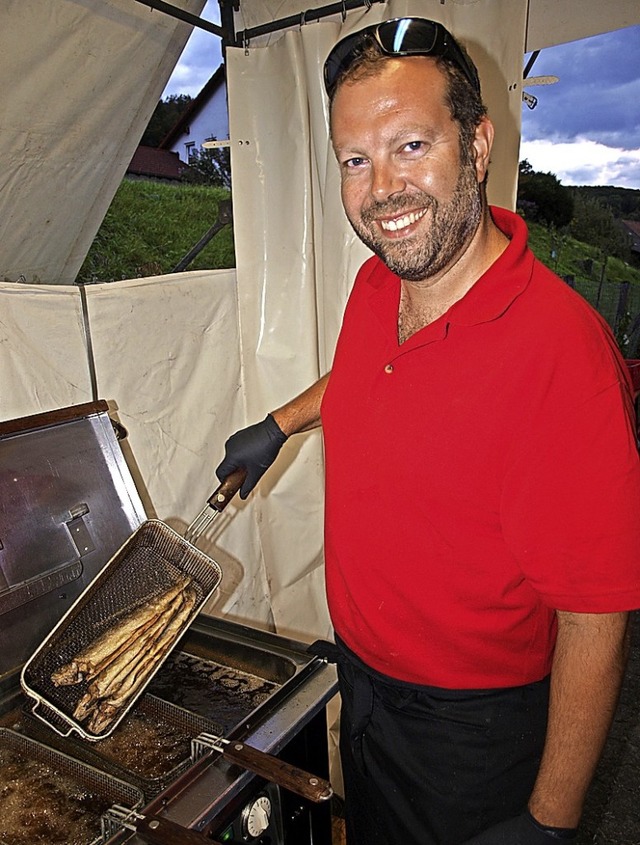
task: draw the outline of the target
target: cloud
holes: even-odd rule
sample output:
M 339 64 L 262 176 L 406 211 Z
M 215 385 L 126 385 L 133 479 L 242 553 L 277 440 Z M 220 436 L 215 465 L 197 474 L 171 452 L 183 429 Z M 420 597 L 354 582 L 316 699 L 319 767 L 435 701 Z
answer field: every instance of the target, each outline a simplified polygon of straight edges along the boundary
M 557 142 L 547 139 L 539 139 L 521 142 L 520 160 L 526 159 L 536 172 L 553 172 L 564 185 L 611 185 L 640 189 L 640 145 L 634 149 L 626 149 L 611 147 L 590 139 L 578 138 L 568 142 Z
M 554 173 L 566 185 L 613 185 L 640 189 L 640 26 L 635 26 L 542 50 L 530 72 L 529 76 L 556 75 L 560 81 L 552 86 L 523 86 L 539 100 L 536 109 L 523 108 L 521 160 L 526 158 L 535 170 Z
M 217 69 L 222 61 L 222 51 L 221 40 L 218 36 L 195 27 L 163 93 L 162 98 L 166 100 L 167 96 L 183 94 L 193 97 L 197 95 Z M 201 17 L 214 23 L 220 24 L 220 18 L 219 9 L 216 3 L 208 2 L 203 11 Z
M 557 75 L 560 80 L 556 85 L 541 87 L 531 87 L 527 89 L 538 98 L 538 107 L 533 110 L 523 109 L 522 133 L 525 140 L 547 139 L 559 141 L 566 141 L 584 137 L 609 146 L 627 149 L 637 148 L 640 128 L 640 25 L 547 49 L 541 52 L 529 75 Z

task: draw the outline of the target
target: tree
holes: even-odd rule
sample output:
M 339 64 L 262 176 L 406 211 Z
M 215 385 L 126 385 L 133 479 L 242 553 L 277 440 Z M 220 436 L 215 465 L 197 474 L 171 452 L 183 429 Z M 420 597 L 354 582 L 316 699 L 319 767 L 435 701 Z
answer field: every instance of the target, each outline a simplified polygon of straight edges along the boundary
M 140 142 L 143 146 L 158 147 L 162 141 L 178 120 L 193 99 L 188 95 L 181 94 L 177 95 L 170 95 L 164 100 L 158 102 Z
M 630 244 L 616 221 L 611 210 L 601 204 L 598 200 L 576 191 L 575 197 L 574 214 L 570 229 L 572 235 L 577 239 L 596 247 L 600 254 L 602 265 L 596 302 L 596 307 L 599 306 L 606 273 L 606 268 L 609 257 L 614 256 L 626 261 L 630 259 Z
M 600 204 L 609 208 L 614 218 L 636 221 L 640 220 L 640 190 L 610 186 L 583 186 L 573 189 L 574 193 L 598 200 Z
M 198 184 L 204 184 L 231 189 L 230 149 L 227 147 L 201 149 L 200 151 L 194 150 L 191 154 L 189 160 L 189 169 L 184 180 Z
M 604 257 L 614 256 L 626 261 L 630 259 L 630 248 L 628 240 L 619 226 L 611 210 L 596 199 L 586 195 L 580 191 L 575 191 L 574 200 L 574 213 L 570 228 L 573 237 L 596 247 Z
M 543 223 L 548 228 L 552 226 L 559 229 L 569 225 L 573 216 L 573 197 L 570 189 L 562 185 L 555 175 L 551 173 L 541 173 L 535 172 L 528 161 L 524 159 L 519 166 L 518 202 L 527 217 L 535 222 Z
M 526 159 L 519 162 L 519 177 L 521 181 L 525 177 L 532 175 L 534 172 L 532 165 Z

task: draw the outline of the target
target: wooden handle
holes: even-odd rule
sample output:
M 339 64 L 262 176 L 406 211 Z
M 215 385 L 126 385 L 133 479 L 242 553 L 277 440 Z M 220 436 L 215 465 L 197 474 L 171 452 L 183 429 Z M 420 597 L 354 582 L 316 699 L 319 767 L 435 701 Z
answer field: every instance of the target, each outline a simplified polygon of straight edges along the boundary
M 294 793 L 313 802 L 318 803 L 329 799 L 333 795 L 333 790 L 329 782 L 287 763 L 280 759 L 240 742 L 231 741 L 223 746 L 223 753 L 226 758 Z
M 185 828 L 166 818 L 155 816 L 146 816 L 136 822 L 136 832 L 138 836 L 151 845 L 221 845 L 203 834 L 191 829 Z
M 208 499 L 208 504 L 215 510 L 219 512 L 223 511 L 224 509 L 241 487 L 246 477 L 247 473 L 246 468 L 239 468 L 225 478 L 219 486 Z

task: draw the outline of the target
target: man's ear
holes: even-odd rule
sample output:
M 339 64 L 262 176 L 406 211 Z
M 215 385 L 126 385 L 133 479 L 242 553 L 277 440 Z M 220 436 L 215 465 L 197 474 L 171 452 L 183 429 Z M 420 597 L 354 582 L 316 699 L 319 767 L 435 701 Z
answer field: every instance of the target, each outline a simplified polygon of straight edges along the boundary
M 485 180 L 487 174 L 494 135 L 494 128 L 492 122 L 485 115 L 477 126 L 472 144 L 475 154 L 475 165 L 478 183 L 482 184 Z

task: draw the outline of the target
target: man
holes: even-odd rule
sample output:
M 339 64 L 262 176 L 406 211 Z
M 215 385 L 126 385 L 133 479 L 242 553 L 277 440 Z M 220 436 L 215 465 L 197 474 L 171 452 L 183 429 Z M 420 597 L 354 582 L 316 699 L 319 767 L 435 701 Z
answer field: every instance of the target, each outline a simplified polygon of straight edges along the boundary
M 628 374 L 608 328 L 583 300 L 534 259 L 527 247 L 525 225 L 514 213 L 487 206 L 485 187 L 494 131 L 481 100 L 477 71 L 464 51 L 439 23 L 400 18 L 349 36 L 335 46 L 325 64 L 325 83 L 331 102 L 331 137 L 340 170 L 344 209 L 357 234 L 376 254 L 361 267 L 347 306 L 332 370 L 296 399 L 229 439 L 219 478 L 244 465 L 249 473 L 240 494 L 245 498 L 290 435 L 323 424 L 326 466 L 325 551 L 328 601 L 340 654 L 341 756 L 345 779 L 347 834 L 349 845 L 543 845 L 576 838 L 583 802 L 614 713 L 624 665 L 629 610 L 640 607 L 640 475 Z

